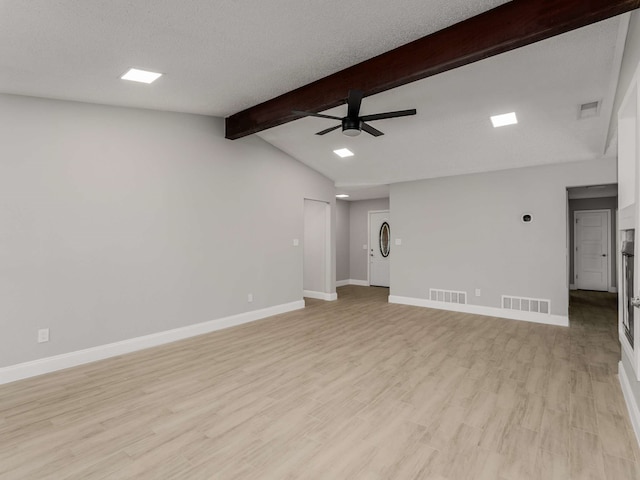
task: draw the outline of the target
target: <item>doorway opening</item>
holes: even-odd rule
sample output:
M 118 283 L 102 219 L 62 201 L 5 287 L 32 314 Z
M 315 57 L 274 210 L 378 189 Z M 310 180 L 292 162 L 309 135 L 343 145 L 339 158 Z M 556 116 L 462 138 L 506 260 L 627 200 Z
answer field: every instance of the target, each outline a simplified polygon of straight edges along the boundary
M 570 290 L 581 290 L 617 293 L 618 287 L 616 226 L 618 200 L 617 193 L 617 184 L 608 184 L 569 188 L 568 193 L 568 279 Z
M 303 297 L 330 301 L 338 299 L 336 293 L 331 293 L 331 208 L 328 202 L 304 199 L 304 226 L 303 249 Z
M 618 285 L 619 277 L 617 259 L 619 254 L 617 229 L 618 205 L 618 193 L 617 184 L 576 187 L 567 189 L 568 207 L 567 211 L 568 255 L 567 261 L 568 273 L 570 315 L 574 318 L 587 318 L 592 322 L 600 324 L 599 328 L 608 329 L 613 333 L 617 329 Z

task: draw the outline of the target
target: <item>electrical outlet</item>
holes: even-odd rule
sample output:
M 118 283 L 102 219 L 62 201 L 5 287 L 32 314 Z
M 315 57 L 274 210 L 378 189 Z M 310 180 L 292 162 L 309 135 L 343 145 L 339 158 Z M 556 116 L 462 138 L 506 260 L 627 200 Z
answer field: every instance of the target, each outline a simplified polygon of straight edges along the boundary
M 293 246 L 297 246 L 295 247 L 299 246 L 299 239 L 295 238 L 293 240 Z
M 481 295 L 481 289 L 477 288 L 475 290 L 475 295 L 476 297 L 480 297 Z
M 402 239 L 400 238 L 396 238 L 395 241 L 395 245 L 398 245 L 396 246 L 402 245 Z
M 367 244 L 363 244 L 362 247 L 363 250 L 367 250 L 368 249 L 368 245 Z
M 254 294 L 250 293 L 248 295 L 248 302 L 251 303 L 253 302 L 253 295 Z
M 50 329 L 47 328 L 43 329 L 39 329 L 38 332 L 38 340 L 37 338 L 38 343 L 42 343 L 50 341 L 49 340 L 49 330 Z

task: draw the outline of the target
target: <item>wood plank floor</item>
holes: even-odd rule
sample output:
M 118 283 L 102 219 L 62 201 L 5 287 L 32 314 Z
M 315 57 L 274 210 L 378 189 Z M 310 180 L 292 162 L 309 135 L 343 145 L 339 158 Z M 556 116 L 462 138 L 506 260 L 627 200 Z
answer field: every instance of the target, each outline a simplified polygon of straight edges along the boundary
M 620 480 L 640 478 L 639 454 L 616 375 L 620 353 L 616 337 L 615 294 L 572 293 L 571 328 L 564 328 L 386 304 L 387 289 L 348 286 L 339 289 L 339 302 L 309 301 L 305 310 L 33 379 L 0 386 L 0 479 L 433 479 L 437 480 L 480 479 L 597 479 Z

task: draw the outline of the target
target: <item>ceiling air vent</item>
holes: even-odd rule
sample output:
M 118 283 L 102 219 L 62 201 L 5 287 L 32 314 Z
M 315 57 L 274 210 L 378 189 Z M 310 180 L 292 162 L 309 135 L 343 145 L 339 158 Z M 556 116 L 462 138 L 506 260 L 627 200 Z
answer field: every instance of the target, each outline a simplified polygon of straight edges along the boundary
M 600 102 L 596 100 L 596 102 L 585 103 L 580 106 L 579 113 L 579 118 L 581 119 L 590 118 L 598 116 L 599 112 Z

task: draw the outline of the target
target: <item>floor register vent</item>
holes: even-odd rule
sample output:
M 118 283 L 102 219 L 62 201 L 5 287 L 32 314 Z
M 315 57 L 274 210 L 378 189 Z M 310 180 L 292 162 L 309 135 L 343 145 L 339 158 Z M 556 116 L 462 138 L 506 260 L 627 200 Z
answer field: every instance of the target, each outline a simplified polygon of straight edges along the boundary
M 466 304 L 467 295 L 466 292 L 458 291 L 454 291 L 435 289 L 429 289 L 429 297 L 431 301 L 435 301 L 439 302 L 459 304 Z
M 518 297 L 503 295 L 502 298 L 502 308 L 512 310 L 527 312 L 537 313 L 550 315 L 550 300 L 544 299 L 539 299 L 523 297 Z

